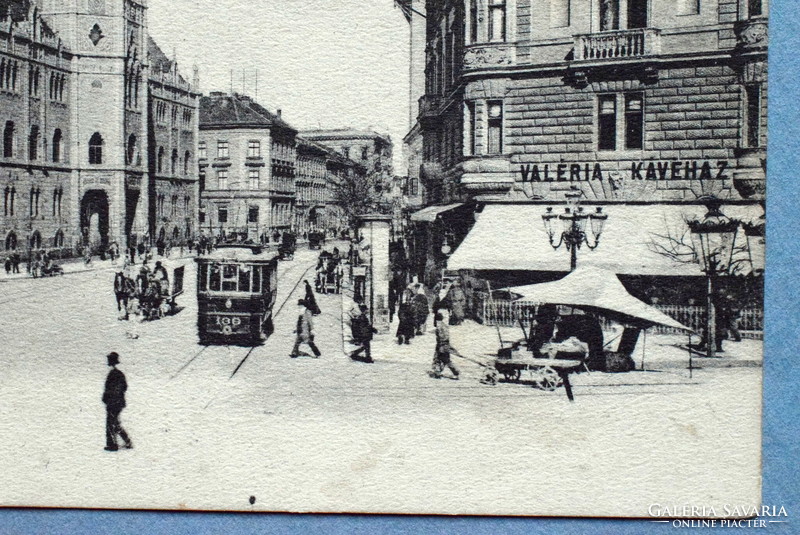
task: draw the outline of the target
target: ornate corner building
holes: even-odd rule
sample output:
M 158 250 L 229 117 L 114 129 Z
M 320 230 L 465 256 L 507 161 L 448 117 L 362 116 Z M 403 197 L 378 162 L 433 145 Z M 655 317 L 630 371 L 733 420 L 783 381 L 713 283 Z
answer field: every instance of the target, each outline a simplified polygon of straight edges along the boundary
M 766 163 L 767 43 L 767 4 L 761 0 L 428 0 L 425 4 L 425 91 L 419 100 L 416 127 L 423 139 L 420 172 L 427 204 L 440 207 L 432 219 L 445 220 L 454 203 L 497 204 L 562 202 L 566 191 L 581 191 L 584 202 L 600 204 L 690 204 L 711 193 L 733 204 L 748 205 L 764 199 Z M 470 229 L 450 225 L 451 245 L 457 246 Z M 428 249 L 435 253 L 447 236 L 442 233 Z
M 13 0 L 0 9 L 0 122 L 3 129 L 3 153 L 0 162 L 0 188 L 4 193 L 0 225 L 6 251 L 91 245 L 100 248 L 116 241 L 121 247 L 142 240 L 184 240 L 196 233 L 197 199 L 196 147 L 198 94 L 194 85 L 182 78 L 174 61 L 168 59 L 148 35 L 146 2 L 130 0 Z

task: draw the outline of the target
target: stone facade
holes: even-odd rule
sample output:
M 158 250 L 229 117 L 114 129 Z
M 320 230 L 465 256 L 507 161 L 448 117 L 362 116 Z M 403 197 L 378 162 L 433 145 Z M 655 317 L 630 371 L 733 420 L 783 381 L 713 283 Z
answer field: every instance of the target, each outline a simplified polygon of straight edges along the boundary
M 295 206 L 295 221 L 294 225 L 298 233 L 303 234 L 316 230 L 327 229 L 328 216 L 326 212 L 328 203 L 327 180 L 327 166 L 326 162 L 329 156 L 330 149 L 319 144 L 299 137 L 297 153 L 297 176 L 295 181 L 297 194 Z
M 563 198 L 564 181 L 580 187 L 589 199 L 618 200 L 692 200 L 709 193 L 736 200 L 763 186 L 766 137 L 766 13 L 752 3 L 727 0 L 669 3 L 626 4 L 611 0 L 510 0 L 498 3 L 429 0 L 428 9 L 427 85 L 417 120 L 424 139 L 423 157 L 431 171 L 423 178 L 434 203 L 506 195 L 510 199 Z
M 44 0 L 28 2 L 10 1 L 0 8 L 0 79 L 0 111 L 4 133 L 4 154 L 0 165 L 3 169 L 4 211 L 0 216 L 0 228 L 6 250 L 69 249 L 73 254 L 75 246 L 88 244 L 100 249 L 115 241 L 123 248 L 128 242 L 155 238 L 154 200 L 161 189 L 150 170 L 152 153 L 151 120 L 148 103 L 159 91 L 180 94 L 181 105 L 189 113 L 196 113 L 198 94 L 172 67 L 169 77 L 152 73 L 151 67 L 159 68 L 161 62 L 152 53 L 158 47 L 148 38 L 146 4 L 132 0 L 113 2 L 102 0 L 90 2 Z M 172 214 L 186 226 L 196 213 L 195 172 L 182 174 L 186 192 Z M 196 145 L 196 121 L 182 130 L 184 154 Z
M 201 99 L 200 112 L 200 142 L 198 151 L 201 182 L 201 206 L 200 223 L 201 233 L 212 236 L 242 236 L 255 241 L 268 241 L 273 233 L 288 230 L 293 226 L 296 191 L 295 185 L 297 160 L 296 131 L 277 114 L 267 110 L 247 96 L 215 92 Z

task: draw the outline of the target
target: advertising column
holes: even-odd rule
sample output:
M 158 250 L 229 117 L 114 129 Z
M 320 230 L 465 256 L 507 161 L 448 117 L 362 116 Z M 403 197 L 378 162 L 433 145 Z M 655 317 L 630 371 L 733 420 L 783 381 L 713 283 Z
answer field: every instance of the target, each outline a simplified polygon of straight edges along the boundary
M 370 320 L 379 333 L 385 333 L 389 331 L 388 295 L 389 291 L 389 249 L 391 216 L 378 214 L 360 215 L 360 233 L 364 241 L 364 247 L 367 251 L 367 284 L 365 300 L 370 312 Z

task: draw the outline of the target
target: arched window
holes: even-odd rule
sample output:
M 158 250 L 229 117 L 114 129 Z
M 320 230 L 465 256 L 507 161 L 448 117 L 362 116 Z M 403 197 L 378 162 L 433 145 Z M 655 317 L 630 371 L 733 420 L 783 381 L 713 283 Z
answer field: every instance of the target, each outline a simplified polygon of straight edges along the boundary
M 34 125 L 31 129 L 29 137 L 29 160 L 33 161 L 38 158 L 39 131 L 38 126 Z
M 184 175 L 188 175 L 191 161 L 191 153 L 188 151 L 185 152 L 184 161 Z
M 103 156 L 102 152 L 104 142 L 102 136 L 96 131 L 91 137 L 89 141 L 89 164 L 102 164 Z
M 64 238 L 64 233 L 60 228 L 56 233 L 53 241 L 54 245 L 54 247 L 63 247 L 65 239 Z
M 163 172 L 164 154 L 164 149 L 163 147 L 159 147 L 157 157 L 157 172 L 160 172 L 159 173 Z
M 42 241 L 40 232 L 37 230 L 32 233 L 29 240 L 30 248 L 35 250 L 36 249 L 40 249 Z
M 174 175 L 176 174 L 178 161 L 178 153 L 177 149 L 173 149 L 171 157 L 171 174 Z
M 53 134 L 52 147 L 52 161 L 57 163 L 61 161 L 62 137 L 62 133 L 60 129 L 56 129 Z
M 16 235 L 12 230 L 7 236 L 5 242 L 5 249 L 8 251 L 13 251 L 17 249 L 17 239 Z
M 13 121 L 7 121 L 4 130 L 4 137 L 3 154 L 5 158 L 10 158 L 14 156 L 15 140 L 15 127 Z
M 137 139 L 135 135 L 131 134 L 128 139 L 126 154 L 126 160 L 128 165 L 135 165 L 136 149 L 136 145 Z

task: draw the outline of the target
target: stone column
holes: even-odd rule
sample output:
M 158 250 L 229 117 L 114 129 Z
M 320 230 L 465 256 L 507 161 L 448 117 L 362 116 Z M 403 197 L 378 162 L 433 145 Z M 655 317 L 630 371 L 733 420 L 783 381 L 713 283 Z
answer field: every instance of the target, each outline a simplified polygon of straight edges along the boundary
M 367 214 L 359 217 L 359 231 L 363 238 L 362 250 L 366 250 L 367 272 L 367 284 L 365 302 L 369 308 L 371 321 L 374 327 L 381 333 L 389 332 L 389 322 L 388 299 L 390 274 L 389 257 L 389 250 L 391 215 Z

